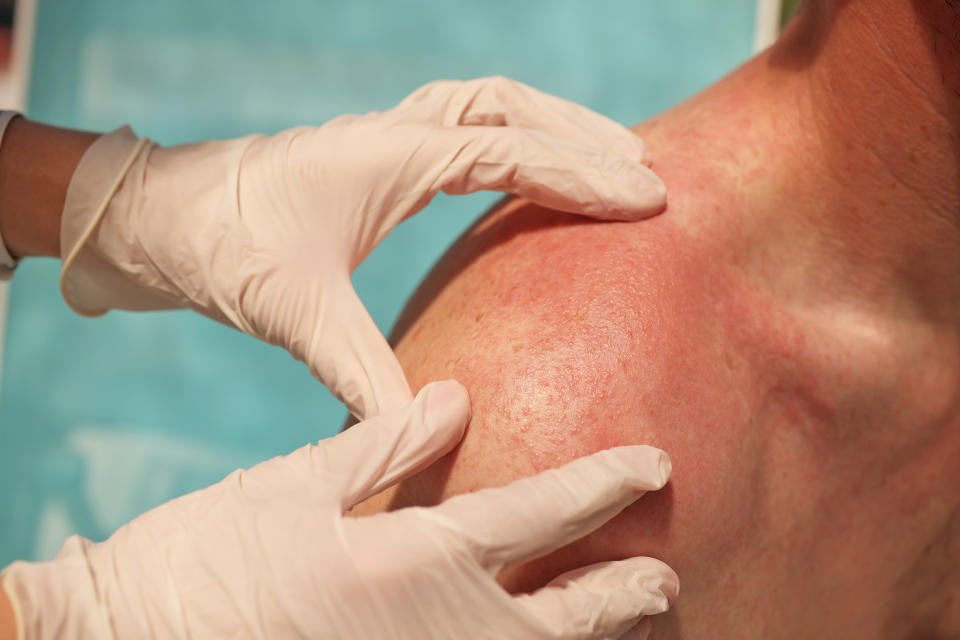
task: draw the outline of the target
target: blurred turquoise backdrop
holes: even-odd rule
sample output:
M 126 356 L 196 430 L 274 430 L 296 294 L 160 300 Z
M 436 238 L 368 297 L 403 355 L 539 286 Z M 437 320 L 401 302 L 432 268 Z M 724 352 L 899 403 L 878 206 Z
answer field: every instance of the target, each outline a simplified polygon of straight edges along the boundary
M 387 109 L 425 81 L 503 74 L 584 104 L 627 125 L 641 120 L 700 90 L 749 56 L 754 29 L 754 0 L 644 2 L 636 0 L 343 1 L 181 0 L 37 0 L 35 48 L 28 113 L 35 119 L 65 126 L 106 131 L 124 123 L 164 144 L 279 130 L 298 124 L 317 124 L 342 113 Z M 49 558 L 72 532 L 99 540 L 133 516 L 172 497 L 214 482 L 230 471 L 335 433 L 346 414 L 342 407 L 288 354 L 187 312 L 136 314 L 114 312 L 94 320 L 74 316 L 60 299 L 57 286 L 59 261 L 27 260 L 12 283 L 0 415 L 0 567 L 17 558 Z M 427 211 L 401 226 L 355 274 L 355 285 L 381 328 L 388 331 L 403 302 L 440 253 L 497 196 L 483 194 L 462 198 L 440 197 Z

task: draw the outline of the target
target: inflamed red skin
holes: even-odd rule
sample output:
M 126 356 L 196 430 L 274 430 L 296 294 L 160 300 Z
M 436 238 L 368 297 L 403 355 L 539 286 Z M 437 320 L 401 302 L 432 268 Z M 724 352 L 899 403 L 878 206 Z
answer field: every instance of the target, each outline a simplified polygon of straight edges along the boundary
M 610 446 L 647 443 L 669 452 L 675 470 L 667 489 L 647 495 L 594 534 L 543 558 L 502 572 L 501 582 L 512 591 L 532 591 L 563 571 L 600 561 L 650 554 L 670 564 L 681 577 L 681 596 L 671 611 L 654 619 L 654 638 L 932 638 L 952 624 L 950 590 L 937 589 L 954 564 L 960 521 L 945 485 L 960 487 L 960 411 L 960 363 L 956 332 L 916 324 L 877 294 L 868 305 L 849 293 L 878 287 L 870 278 L 841 279 L 828 259 L 832 239 L 810 232 L 810 220 L 795 216 L 803 193 L 792 194 L 796 164 L 783 166 L 782 158 L 802 158 L 808 144 L 803 129 L 785 124 L 753 88 L 769 62 L 761 56 L 700 96 L 637 128 L 654 153 L 654 168 L 667 184 L 669 204 L 663 215 L 638 223 L 600 223 L 510 200 L 483 218 L 450 249 L 413 297 L 393 333 L 396 350 L 414 392 L 431 380 L 455 377 L 470 390 L 474 414 L 462 446 L 432 467 L 357 508 L 359 513 L 437 503 L 450 495 L 503 484 Z M 847 231 L 854 234 L 863 217 L 850 214 Z M 790 100 L 788 85 L 770 93 Z

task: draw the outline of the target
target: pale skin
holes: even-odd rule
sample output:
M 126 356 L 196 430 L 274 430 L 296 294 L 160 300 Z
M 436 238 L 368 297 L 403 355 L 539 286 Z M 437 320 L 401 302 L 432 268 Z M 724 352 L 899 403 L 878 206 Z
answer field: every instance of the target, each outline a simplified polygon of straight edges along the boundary
M 397 352 L 414 389 L 436 377 L 454 375 L 470 389 L 475 416 L 460 450 L 435 467 L 360 509 L 364 512 L 439 501 L 452 494 L 507 482 L 604 447 L 643 441 L 667 450 L 675 465 L 670 486 L 583 541 L 501 577 L 513 590 L 531 589 L 570 566 L 640 553 L 667 561 L 681 576 L 681 596 L 672 611 L 653 620 L 653 638 L 952 638 L 960 634 L 960 305 L 960 24 L 951 2 L 850 0 L 808 2 L 778 44 L 695 98 L 637 127 L 654 154 L 654 168 L 668 186 L 669 206 L 662 216 L 637 224 L 587 224 L 514 200 L 483 220 L 455 246 L 415 296 L 396 330 Z

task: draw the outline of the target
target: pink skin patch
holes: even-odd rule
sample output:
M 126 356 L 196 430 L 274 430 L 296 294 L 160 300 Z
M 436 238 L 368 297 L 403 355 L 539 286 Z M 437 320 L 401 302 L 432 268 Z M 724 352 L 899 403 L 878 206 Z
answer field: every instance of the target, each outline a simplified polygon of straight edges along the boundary
M 669 488 L 641 500 L 601 531 L 547 558 L 503 574 L 509 588 L 527 590 L 581 564 L 645 554 L 691 566 L 726 541 L 746 535 L 729 515 L 735 507 L 741 514 L 756 472 L 753 461 L 729 454 L 751 437 L 752 407 L 742 390 L 754 383 L 744 355 L 731 350 L 731 330 L 742 333 L 758 319 L 730 323 L 728 300 L 742 295 L 734 278 L 716 258 L 716 247 L 688 235 L 668 214 L 643 223 L 600 223 L 514 203 L 477 224 L 444 258 L 408 307 L 421 312 L 411 324 L 407 313 L 399 322 L 397 351 L 414 389 L 433 379 L 454 376 L 471 390 L 474 416 L 462 446 L 441 463 L 403 484 L 390 505 L 431 504 L 456 493 L 509 482 L 610 446 L 641 443 L 661 447 L 672 456 L 675 472 Z M 695 538 L 689 531 L 713 532 L 716 548 L 686 548 Z
M 474 416 L 461 446 L 429 469 L 357 507 L 357 514 L 440 502 L 451 495 L 507 483 L 614 445 L 647 444 L 663 448 L 673 460 L 673 475 L 666 489 L 646 495 L 597 532 L 549 555 L 503 572 L 499 580 L 512 591 L 533 590 L 565 571 L 596 562 L 647 554 L 669 563 L 681 577 L 681 596 L 669 613 L 654 618 L 657 638 L 737 637 L 742 638 L 820 637 L 822 619 L 832 620 L 831 637 L 879 637 L 898 575 L 923 548 L 926 533 L 904 521 L 911 500 L 923 474 L 955 477 L 952 449 L 910 439 L 911 429 L 952 416 L 956 379 L 927 364 L 953 352 L 889 339 L 892 330 L 820 294 L 833 280 L 801 251 L 787 252 L 803 230 L 789 231 L 785 246 L 770 242 L 769 218 L 750 216 L 753 197 L 769 188 L 761 165 L 743 159 L 765 142 L 740 135 L 752 122 L 725 129 L 695 99 L 669 115 L 684 126 L 649 124 L 644 136 L 653 145 L 658 135 L 670 154 L 656 159 L 655 169 L 667 184 L 669 203 L 665 214 L 639 223 L 602 223 L 546 210 L 516 199 L 483 218 L 449 250 L 415 294 L 393 332 L 396 350 L 414 392 L 430 381 L 454 377 L 470 390 Z M 733 92 L 733 114 L 741 113 L 740 93 Z M 910 468 L 902 461 L 921 458 L 925 464 Z M 911 362 L 904 353 L 928 354 Z M 703 119 L 699 128 L 685 121 Z

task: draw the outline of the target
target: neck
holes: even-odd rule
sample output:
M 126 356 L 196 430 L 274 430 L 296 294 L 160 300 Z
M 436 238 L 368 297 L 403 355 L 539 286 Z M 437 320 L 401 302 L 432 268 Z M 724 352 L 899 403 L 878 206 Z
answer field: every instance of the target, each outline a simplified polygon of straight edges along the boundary
M 882 317 L 891 322 L 879 326 L 906 328 L 887 334 L 897 341 L 901 356 L 922 343 L 919 370 L 906 355 L 897 362 L 901 370 L 896 376 L 903 389 L 918 389 L 908 424 L 908 443 L 926 437 L 937 444 L 908 464 L 931 471 L 934 483 L 956 484 L 956 452 L 960 450 L 956 429 L 957 344 L 960 333 L 960 0 L 808 0 L 794 22 L 774 47 L 755 61 L 756 69 L 746 75 L 760 98 L 757 111 L 781 114 L 768 123 L 767 135 L 784 137 L 772 150 L 794 155 L 787 161 L 768 156 L 771 187 L 755 209 L 780 246 L 800 270 L 785 269 L 794 295 L 852 306 L 872 320 Z M 960 506 L 950 497 L 918 530 L 929 526 L 932 562 L 921 561 L 904 572 L 913 589 L 898 587 L 903 602 L 937 602 L 935 610 L 923 610 L 908 621 L 903 637 L 915 637 L 918 629 L 939 629 L 924 637 L 953 637 L 960 625 L 960 613 L 947 604 L 960 593 L 956 562 L 948 553 L 960 527 Z M 938 388 L 912 385 L 908 372 L 917 380 L 935 370 L 945 381 Z M 936 587 L 919 586 L 933 575 L 942 578 Z M 922 413 L 936 402 L 942 402 L 942 411 Z M 844 323 L 836 313 L 827 317 L 834 326 Z M 924 335 L 947 336 L 928 343 Z M 925 484 L 917 480 L 910 488 L 912 493 Z M 938 416 L 928 424 L 917 416 Z M 892 415 L 886 429 L 897 423 Z M 795 219 L 784 222 L 784 212 Z
M 819 302 L 859 307 L 870 314 L 945 325 L 954 333 L 960 331 L 960 41 L 951 3 L 958 0 L 847 0 L 831 4 L 828 0 L 808 0 L 776 45 L 703 93 L 638 129 L 657 154 L 654 168 L 668 178 L 669 199 L 675 204 L 706 185 L 715 193 L 732 193 L 742 214 L 744 256 L 754 251 L 751 267 L 777 291 L 803 297 L 803 305 Z
M 846 298 L 855 293 L 888 311 L 960 326 L 960 172 L 960 3 L 955 10 L 953 0 L 841 0 L 837 2 L 810 0 L 778 43 L 764 57 L 769 75 L 797 90 L 784 92 L 776 80 L 768 86 L 794 102 L 793 112 L 801 118 L 798 130 L 804 163 L 789 168 L 796 177 L 794 188 L 804 206 L 809 230 L 827 241 L 820 243 L 838 269 L 855 278 L 856 291 L 841 291 Z M 818 255 L 816 265 L 827 256 Z

